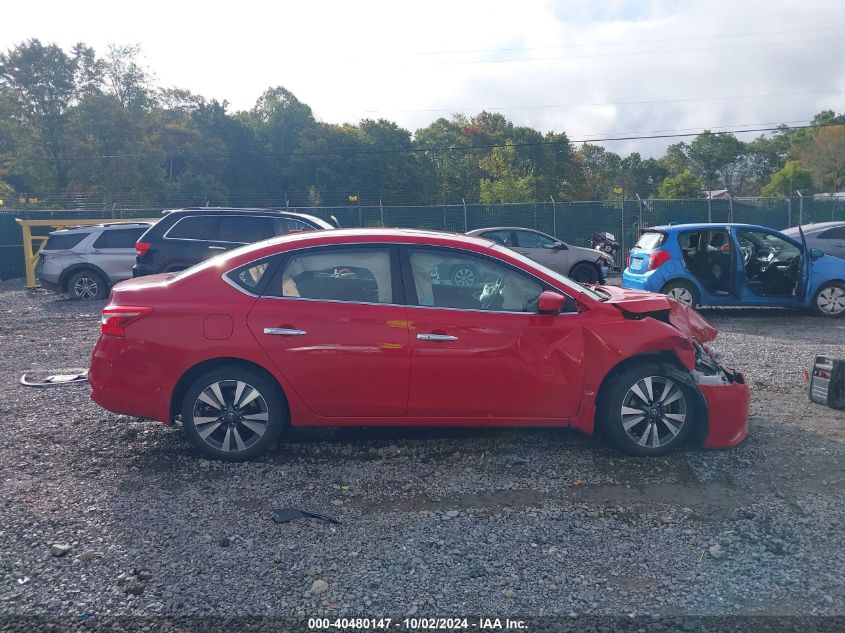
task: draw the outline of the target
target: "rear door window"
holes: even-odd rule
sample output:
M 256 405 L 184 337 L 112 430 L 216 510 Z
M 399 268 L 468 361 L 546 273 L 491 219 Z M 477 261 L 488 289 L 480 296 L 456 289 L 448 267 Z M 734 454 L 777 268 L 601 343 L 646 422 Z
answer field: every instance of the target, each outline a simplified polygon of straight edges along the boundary
M 179 219 L 167 232 L 164 237 L 172 239 L 204 240 L 209 241 L 217 239 L 218 228 L 220 218 L 213 216 L 190 216 Z
M 840 226 L 829 229 L 825 231 L 818 236 L 818 239 L 832 239 L 841 240 L 845 239 L 845 226 Z
M 43 248 L 43 250 L 65 250 L 74 248 L 78 244 L 91 233 L 79 232 L 81 233 L 56 234 L 50 235 L 46 243 Z
M 533 249 L 554 249 L 556 241 L 549 237 L 541 234 L 529 231 L 515 231 L 515 233 L 519 247 Z
M 247 244 L 265 240 L 275 235 L 274 224 L 274 218 L 268 217 L 244 216 L 231 216 L 221 216 L 217 241 L 226 242 L 242 243 Z
M 662 233 L 654 231 L 647 231 L 642 234 L 634 247 L 643 251 L 651 251 L 662 245 L 665 237 Z
M 368 303 L 394 303 L 394 294 L 391 258 L 389 249 L 376 247 L 354 248 L 335 248 L 323 247 L 292 255 L 284 265 L 281 272 L 280 287 L 269 289 L 276 296 L 317 300 Z
M 95 241 L 93 245 L 94 249 L 107 249 L 111 248 L 134 249 L 136 243 L 142 234 L 146 231 L 146 227 L 140 228 L 113 230 L 104 230 Z

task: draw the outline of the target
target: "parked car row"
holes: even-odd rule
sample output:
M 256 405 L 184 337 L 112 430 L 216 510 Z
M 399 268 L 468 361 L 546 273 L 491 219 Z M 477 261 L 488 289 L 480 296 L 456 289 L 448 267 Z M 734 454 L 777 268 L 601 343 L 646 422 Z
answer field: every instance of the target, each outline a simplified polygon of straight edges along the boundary
M 76 299 L 103 299 L 114 284 L 125 279 L 159 273 L 177 272 L 231 249 L 279 236 L 311 231 L 333 229 L 337 226 L 311 215 L 278 210 L 262 209 L 198 208 L 167 211 L 156 224 L 124 222 L 78 227 L 52 232 L 41 251 L 41 260 L 36 273 L 43 285 L 69 294 Z M 469 232 L 510 248 L 580 283 L 590 284 L 604 281 L 613 262 L 613 257 L 603 251 L 568 245 L 545 233 L 519 227 L 493 227 Z M 480 282 L 480 271 L 469 266 L 450 266 L 445 263 L 434 272 L 441 278 L 457 286 L 476 287 Z

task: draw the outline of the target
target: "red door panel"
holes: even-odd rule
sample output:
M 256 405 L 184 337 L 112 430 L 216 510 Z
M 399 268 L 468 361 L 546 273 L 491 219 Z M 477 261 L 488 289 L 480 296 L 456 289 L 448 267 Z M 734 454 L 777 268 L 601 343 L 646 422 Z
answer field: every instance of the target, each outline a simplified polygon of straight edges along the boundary
M 409 337 L 404 306 L 397 306 L 266 297 L 257 300 L 248 317 L 249 327 L 274 364 L 309 408 L 320 417 L 393 417 L 406 415 L 410 366 Z M 270 333 L 279 330 L 292 330 L 296 332 Z
M 579 314 L 546 315 L 473 311 L 416 307 L 408 307 L 411 353 L 411 381 L 407 415 L 411 417 L 541 418 L 561 419 L 573 416 L 578 410 L 582 388 L 582 341 L 581 318 Z

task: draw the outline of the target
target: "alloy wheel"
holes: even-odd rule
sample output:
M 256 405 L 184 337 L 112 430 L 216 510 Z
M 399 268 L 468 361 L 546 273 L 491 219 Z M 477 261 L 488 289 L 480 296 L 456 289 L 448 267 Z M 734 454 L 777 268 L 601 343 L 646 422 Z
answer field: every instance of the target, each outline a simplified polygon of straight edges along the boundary
M 235 380 L 222 380 L 211 384 L 200 393 L 193 407 L 193 424 L 200 439 L 213 449 L 224 452 L 237 452 L 246 450 L 258 443 L 267 431 L 269 423 L 269 412 L 266 400 L 259 390 L 243 381 Z
M 678 286 L 670 289 L 666 294 L 671 297 L 689 306 L 693 306 L 693 296 L 691 291 L 687 288 Z
M 642 447 L 657 448 L 663 447 L 672 442 L 680 434 L 687 417 L 687 404 L 684 392 L 675 382 L 665 376 L 649 376 L 640 379 L 630 388 L 623 399 L 621 411 L 623 429 L 630 439 Z
M 453 274 L 453 281 L 456 286 L 461 286 L 466 287 L 475 285 L 475 273 L 471 268 L 465 267 L 460 267 L 455 270 Z
M 98 296 L 99 288 L 97 280 L 90 277 L 78 277 L 74 283 L 72 289 L 74 296 L 80 299 L 92 299 Z
M 816 301 L 819 310 L 826 314 L 835 315 L 845 311 L 845 289 L 837 286 L 830 286 L 821 290 L 818 294 Z

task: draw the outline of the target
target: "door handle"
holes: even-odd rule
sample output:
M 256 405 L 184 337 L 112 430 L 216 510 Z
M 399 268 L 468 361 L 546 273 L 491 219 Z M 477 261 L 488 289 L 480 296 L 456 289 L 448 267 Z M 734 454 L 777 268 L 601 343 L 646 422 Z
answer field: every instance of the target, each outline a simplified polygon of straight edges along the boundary
M 458 340 L 458 337 L 444 334 L 417 334 L 417 339 L 427 341 L 454 341 Z
M 94 254 L 102 254 L 102 251 L 100 250 L 92 250 L 91 253 Z
M 218 250 L 226 250 L 226 248 L 227 247 L 210 245 L 211 246 L 208 246 L 209 249 Z
M 307 334 L 307 332 L 302 330 L 297 329 L 283 328 L 264 328 L 263 332 L 267 335 L 295 336 L 301 336 Z

